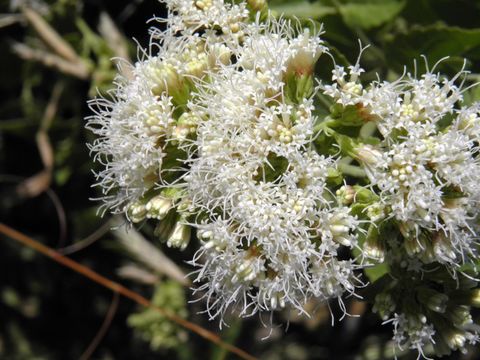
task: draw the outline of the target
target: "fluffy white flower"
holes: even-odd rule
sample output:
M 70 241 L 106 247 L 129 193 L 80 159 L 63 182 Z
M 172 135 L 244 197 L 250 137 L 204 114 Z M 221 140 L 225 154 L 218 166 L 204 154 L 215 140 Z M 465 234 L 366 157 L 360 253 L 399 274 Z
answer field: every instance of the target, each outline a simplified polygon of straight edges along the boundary
M 337 207 L 326 185 L 327 170 L 336 167 L 333 159 L 318 155 L 313 149 L 313 129 L 315 121 L 311 99 L 305 98 L 297 103 L 285 101 L 284 87 L 295 60 L 299 58 L 310 68 L 324 49 L 321 40 L 304 31 L 297 37 L 292 35 L 289 22 L 280 19 L 279 22 L 257 27 L 237 50 L 238 61 L 210 74 L 211 82 L 199 84 L 199 93 L 190 106 L 192 110 L 204 114 L 204 120 L 198 124 L 197 137 L 194 143 L 198 153 L 189 160 L 190 171 L 186 178 L 188 195 L 194 207 L 206 213 L 208 219 L 196 224 L 199 229 L 199 236 L 204 242 L 198 254 L 203 256 L 205 263 L 193 262 L 199 267 L 197 281 L 207 281 L 198 289 L 205 290 L 209 313 L 213 317 L 223 314 L 230 305 L 235 304 L 243 315 L 291 305 L 301 311 L 309 298 L 316 297 L 324 300 L 342 295 L 344 291 L 354 292 L 356 282 L 353 271 L 356 267 L 351 261 L 338 261 L 336 257 L 339 246 L 353 247 L 357 244 L 355 232 L 358 222 L 347 207 Z M 299 77 L 305 73 L 293 71 Z
M 435 331 L 433 325 L 428 323 L 426 318 L 422 315 L 415 316 L 415 315 L 406 316 L 405 314 L 394 314 L 393 318 L 384 322 L 385 323 L 392 323 L 394 327 L 394 333 L 393 340 L 400 349 L 408 348 L 416 350 L 423 356 L 425 356 L 423 350 L 426 345 L 435 343 L 434 339 Z
M 212 29 L 216 27 L 220 28 L 224 34 L 237 37 L 242 37 L 243 33 L 241 29 L 249 14 L 245 3 L 233 4 L 227 3 L 222 0 L 164 0 L 170 13 L 166 21 L 169 28 L 174 32 L 182 32 L 186 34 L 190 34 L 201 29 Z
M 151 187 L 159 177 L 163 159 L 165 155 L 163 147 L 159 145 L 173 121 L 171 97 L 164 95 L 158 98 L 153 97 L 143 78 L 139 76 L 132 81 L 119 77 L 117 79 L 117 89 L 113 100 L 101 99 L 96 99 L 90 102 L 90 106 L 97 115 L 90 117 L 87 127 L 99 136 L 90 146 L 90 150 L 95 153 L 95 160 L 101 163 L 105 168 L 96 174 L 98 184 L 102 189 L 106 206 L 122 211 L 124 206 L 139 199 L 147 189 Z

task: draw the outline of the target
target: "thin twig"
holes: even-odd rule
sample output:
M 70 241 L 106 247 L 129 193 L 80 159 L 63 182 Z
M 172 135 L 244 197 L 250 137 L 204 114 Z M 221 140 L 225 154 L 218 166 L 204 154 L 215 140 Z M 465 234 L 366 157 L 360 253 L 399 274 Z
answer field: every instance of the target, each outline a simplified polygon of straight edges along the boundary
M 88 68 L 82 63 L 72 62 L 66 60 L 59 56 L 43 50 L 35 49 L 21 43 L 13 43 L 12 48 L 15 53 L 24 60 L 28 60 L 37 61 L 48 67 L 56 69 L 65 74 L 77 77 L 78 78 L 84 80 L 88 79 L 90 75 Z
M 160 280 L 160 277 L 147 270 L 142 268 L 136 264 L 128 264 L 121 267 L 117 269 L 117 273 L 120 277 L 138 282 L 143 284 L 152 285 L 158 284 Z
M 43 117 L 36 135 L 36 140 L 37 146 L 44 168 L 42 171 L 28 178 L 17 186 L 17 193 L 23 197 L 35 197 L 47 190 L 50 186 L 54 164 L 54 152 L 48 135 L 48 131 L 57 112 L 59 99 L 63 90 L 63 83 L 57 83 L 54 88 L 49 102 L 45 110 Z
M 113 60 L 117 65 L 121 61 L 125 61 L 128 63 L 132 63 L 128 50 L 128 43 L 125 37 L 115 23 L 111 18 L 106 12 L 101 12 L 100 16 L 98 29 L 101 36 L 106 40 L 107 44 L 116 56 Z M 128 79 L 133 79 L 134 77 L 132 67 L 128 66 L 117 66 L 120 73 Z
M 3 14 L 1 15 L 0 16 L 0 29 L 17 23 L 21 23 L 25 21 L 25 17 L 23 15 L 19 14 Z
M 37 251 L 59 263 L 88 278 L 98 284 L 120 294 L 145 307 L 152 308 L 170 320 L 227 350 L 243 359 L 250 360 L 256 360 L 256 358 L 245 351 L 233 345 L 224 342 L 218 335 L 171 312 L 155 305 L 150 301 L 141 295 L 97 273 L 85 266 L 69 258 L 62 255 L 50 247 L 46 246 L 6 225 L 0 222 L 0 233 L 1 233 Z
M 51 200 L 54 206 L 57 213 L 58 223 L 59 227 L 59 231 L 58 246 L 62 246 L 66 240 L 67 232 L 67 222 L 65 210 L 63 205 L 60 199 L 56 193 L 49 187 L 45 192 Z
M 55 117 L 57 113 L 59 101 L 64 89 L 64 84 L 61 82 L 57 82 L 53 88 L 51 97 L 43 115 L 42 120 L 40 127 L 40 130 L 45 132 L 49 130 Z
M 91 343 L 80 357 L 79 360 L 88 360 L 92 355 L 104 337 L 111 324 L 118 307 L 119 299 L 119 293 L 114 291 L 112 300 L 104 320 L 100 328 Z
M 27 7 L 23 7 L 22 11 L 25 17 L 28 21 L 33 27 L 44 42 L 61 57 L 70 62 L 76 63 L 81 61 L 73 48 L 36 12 L 34 10 Z
M 58 217 L 59 229 L 59 244 L 63 243 L 64 239 L 66 238 L 67 226 L 66 216 L 64 207 L 55 191 L 49 188 L 44 193 L 49 197 L 53 204 Z M 0 174 L 0 183 L 4 182 L 17 183 L 21 183 L 27 180 L 25 177 L 15 175 L 7 174 Z M 16 193 L 18 194 L 18 184 Z
M 64 255 L 70 255 L 74 253 L 84 249 L 92 244 L 99 239 L 105 234 L 109 231 L 112 225 L 110 221 L 107 221 L 92 233 L 86 237 L 68 246 L 61 248 L 57 249 L 58 252 Z

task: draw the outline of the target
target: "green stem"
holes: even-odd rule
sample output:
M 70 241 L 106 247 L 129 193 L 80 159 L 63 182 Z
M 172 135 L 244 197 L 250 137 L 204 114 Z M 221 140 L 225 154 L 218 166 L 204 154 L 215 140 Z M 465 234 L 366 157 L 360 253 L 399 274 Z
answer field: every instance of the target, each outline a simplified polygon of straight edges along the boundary
M 318 132 L 323 130 L 326 134 L 330 136 L 332 131 L 333 132 L 335 131 L 330 128 L 331 125 L 335 125 L 337 122 L 337 121 L 327 117 L 324 121 L 321 122 L 314 126 L 313 132 L 316 134 Z
M 349 156 L 347 156 L 340 159 L 338 163 L 341 164 L 346 165 L 350 164 L 353 160 L 353 158 Z
M 342 172 L 345 176 L 346 175 L 359 178 L 364 178 L 367 176 L 365 170 L 358 166 L 346 164 L 344 163 L 338 163 L 338 170 Z

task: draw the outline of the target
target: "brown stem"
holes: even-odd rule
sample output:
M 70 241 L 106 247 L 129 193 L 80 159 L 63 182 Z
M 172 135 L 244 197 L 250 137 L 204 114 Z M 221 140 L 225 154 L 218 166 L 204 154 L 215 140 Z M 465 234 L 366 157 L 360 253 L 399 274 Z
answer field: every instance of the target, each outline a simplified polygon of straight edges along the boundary
M 115 314 L 118 307 L 119 299 L 119 293 L 114 291 L 112 300 L 104 320 L 100 328 L 92 341 L 84 352 L 80 357 L 80 360 L 86 360 L 90 359 L 92 355 L 98 346 L 105 335 L 107 331 L 110 326 Z
M 256 360 L 256 358 L 243 350 L 235 346 L 222 341 L 218 335 L 171 312 L 157 306 L 141 295 L 99 274 L 85 266 L 59 253 L 46 245 L 42 244 L 31 238 L 0 222 L 0 232 L 9 237 L 51 258 L 55 261 L 90 279 L 100 285 L 124 296 L 143 306 L 151 308 L 155 310 L 170 320 L 227 350 L 243 359 L 250 360 Z
M 60 56 L 68 61 L 73 63 L 80 62 L 80 60 L 74 49 L 38 14 L 34 10 L 27 7 L 22 8 L 24 15 L 28 21 L 34 28 L 45 43 L 49 46 Z

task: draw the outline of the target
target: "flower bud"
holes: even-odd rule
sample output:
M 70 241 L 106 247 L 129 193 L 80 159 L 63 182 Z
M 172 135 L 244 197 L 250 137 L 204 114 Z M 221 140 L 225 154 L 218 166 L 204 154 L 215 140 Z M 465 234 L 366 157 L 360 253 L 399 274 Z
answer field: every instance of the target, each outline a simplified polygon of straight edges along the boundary
M 464 326 L 473 322 L 469 307 L 464 305 L 460 305 L 458 306 L 454 306 L 454 307 L 447 310 L 446 315 L 449 320 L 451 320 L 454 325 L 460 327 Z
M 471 305 L 477 308 L 480 308 L 480 289 L 475 289 L 471 291 L 470 303 Z
M 285 309 L 285 302 L 284 298 L 281 293 L 279 293 L 277 292 L 271 296 L 270 303 L 271 309 L 274 310 L 278 308 L 279 307 L 283 309 L 284 307 Z
M 127 215 L 130 221 L 134 223 L 136 223 L 140 222 L 145 219 L 147 212 L 145 205 L 139 202 L 134 202 L 136 203 L 131 204 L 128 209 L 127 211 Z
M 411 236 L 404 239 L 404 247 L 408 255 L 408 256 L 413 257 L 418 254 L 423 252 L 426 248 L 426 244 L 422 241 L 421 241 L 420 237 L 418 238 Z
M 208 61 L 210 68 L 214 69 L 220 64 L 221 64 L 225 65 L 230 64 L 232 53 L 232 51 L 226 46 L 222 44 L 215 44 L 209 48 L 208 59 Z
M 336 194 L 340 202 L 344 205 L 350 205 L 354 200 L 355 195 L 356 193 L 353 187 L 349 185 L 345 185 L 336 191 Z
M 443 261 L 447 259 L 452 261 L 456 259 L 456 254 L 452 247 L 449 240 L 443 231 L 439 231 L 432 234 L 433 250 L 438 260 Z
M 208 60 L 205 53 L 201 54 L 198 54 L 197 58 L 192 59 L 192 60 L 185 64 L 185 73 L 188 75 L 193 76 L 199 79 L 203 77 L 208 67 Z
M 448 346 L 453 350 L 463 349 L 465 345 L 466 339 L 464 335 L 464 331 L 461 330 L 456 328 L 453 328 L 442 331 L 442 335 Z
M 385 253 L 384 246 L 379 236 L 378 228 L 374 224 L 370 224 L 368 229 L 367 234 L 364 245 L 363 250 L 366 256 L 379 262 L 383 262 L 385 258 Z
M 263 9 L 264 8 L 266 4 L 266 0 L 247 0 L 248 5 L 255 11 L 259 11 Z
M 378 222 L 383 219 L 386 215 L 386 211 L 385 207 L 382 203 L 378 202 L 376 202 L 366 208 L 366 212 L 368 217 L 369 217 L 372 222 Z
M 165 239 L 169 238 L 169 237 L 172 232 L 174 226 L 174 222 L 170 220 L 170 222 L 168 218 L 157 223 L 157 224 L 154 231 L 154 235 L 162 241 Z
M 190 240 L 191 230 L 190 226 L 184 224 L 179 221 L 177 221 L 174 228 L 167 241 L 167 246 L 179 248 L 180 250 L 184 250 L 187 246 Z
M 364 203 L 371 203 L 378 199 L 378 196 L 374 194 L 371 190 L 359 185 L 354 185 L 353 187 L 355 194 L 355 202 Z M 378 204 L 379 206 L 382 204 Z
M 151 90 L 153 95 L 159 96 L 166 92 L 170 93 L 171 91 L 175 91 L 183 86 L 180 78 L 173 66 L 169 64 L 163 63 L 158 64 L 158 60 L 149 64 L 146 69 L 147 75 L 155 84 Z
M 366 144 L 367 145 L 362 145 L 357 147 L 354 151 L 357 159 L 366 165 L 375 167 L 376 166 L 381 162 L 383 158 L 383 154 L 379 150 L 374 147 L 370 145 Z
M 442 313 L 446 311 L 447 304 L 449 299 L 447 295 L 438 292 L 432 289 L 424 287 L 422 287 L 417 290 L 417 296 L 418 300 L 431 310 L 435 312 Z
M 395 311 L 396 306 L 394 301 L 390 293 L 380 293 L 376 295 L 374 305 L 372 309 L 373 312 L 378 313 L 382 320 L 387 320 L 392 312 Z
M 351 233 L 352 228 L 355 226 L 356 222 L 354 218 L 348 214 L 348 209 L 343 211 L 339 211 L 330 216 L 329 223 L 329 229 L 332 236 L 333 240 L 342 245 L 350 247 L 353 245 L 353 241 L 355 241 L 355 237 Z
M 254 270 L 253 263 L 254 260 L 249 258 L 250 259 L 245 259 L 242 263 L 237 266 L 235 270 L 235 274 L 232 278 L 232 283 L 236 283 L 240 281 L 244 282 L 248 282 L 253 280 L 256 278 L 257 274 Z
M 172 199 L 164 197 L 163 195 L 157 195 L 148 201 L 145 207 L 147 212 L 146 215 L 147 218 L 154 218 L 160 220 L 164 219 L 170 210 L 173 206 L 173 202 Z

